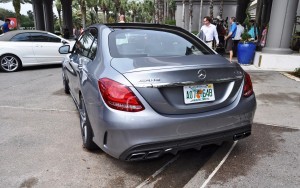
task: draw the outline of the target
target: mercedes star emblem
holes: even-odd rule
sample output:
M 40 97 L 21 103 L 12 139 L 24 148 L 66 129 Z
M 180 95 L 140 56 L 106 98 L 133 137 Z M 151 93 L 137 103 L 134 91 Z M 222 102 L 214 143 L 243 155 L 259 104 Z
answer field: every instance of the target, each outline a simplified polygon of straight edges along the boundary
M 202 80 L 206 78 L 206 71 L 202 69 L 200 69 L 197 74 L 198 74 L 198 78 Z

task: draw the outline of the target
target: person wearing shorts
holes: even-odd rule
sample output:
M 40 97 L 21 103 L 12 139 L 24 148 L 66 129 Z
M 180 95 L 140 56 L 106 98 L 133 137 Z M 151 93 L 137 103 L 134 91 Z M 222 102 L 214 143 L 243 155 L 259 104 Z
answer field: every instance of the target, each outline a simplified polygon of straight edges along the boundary
M 233 39 L 235 37 L 237 29 L 236 19 L 235 17 L 231 17 L 230 19 L 230 23 L 231 25 L 230 30 L 227 36 L 225 36 L 225 40 L 227 40 L 227 45 L 226 50 L 229 51 L 230 56 L 229 58 L 230 62 L 232 62 L 233 54 L 233 50 L 234 46 Z

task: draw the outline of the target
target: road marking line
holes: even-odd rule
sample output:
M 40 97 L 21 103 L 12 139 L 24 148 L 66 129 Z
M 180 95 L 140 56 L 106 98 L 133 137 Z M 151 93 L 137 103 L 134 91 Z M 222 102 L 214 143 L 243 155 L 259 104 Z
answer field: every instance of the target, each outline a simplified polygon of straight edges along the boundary
M 36 108 L 32 108 L 22 107 L 6 106 L 0 106 L 0 108 L 6 108 L 19 109 L 30 110 L 45 111 L 50 111 L 65 112 L 70 112 L 74 113 L 72 112 L 76 112 L 78 111 L 64 110 L 56 109 L 52 109 Z
M 200 188 L 204 188 L 209 182 L 221 167 L 224 163 L 232 151 L 233 149 L 236 145 L 238 141 L 235 141 L 234 144 L 233 144 L 228 152 L 219 164 L 215 169 L 210 175 L 206 181 L 204 182 Z
M 147 184 L 158 175 L 164 170 L 172 163 L 177 160 L 180 154 L 177 154 L 177 155 L 163 166 L 152 175 L 139 185 L 135 188 L 141 188 Z

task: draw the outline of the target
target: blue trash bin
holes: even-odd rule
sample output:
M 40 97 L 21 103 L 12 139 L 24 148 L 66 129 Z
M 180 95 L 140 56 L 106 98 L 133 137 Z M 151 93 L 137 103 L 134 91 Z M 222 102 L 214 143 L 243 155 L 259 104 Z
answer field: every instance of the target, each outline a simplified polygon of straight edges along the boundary
M 247 42 L 245 43 L 241 42 L 238 44 L 237 53 L 238 63 L 243 64 L 252 64 L 254 57 L 256 48 L 256 44 L 252 42 Z

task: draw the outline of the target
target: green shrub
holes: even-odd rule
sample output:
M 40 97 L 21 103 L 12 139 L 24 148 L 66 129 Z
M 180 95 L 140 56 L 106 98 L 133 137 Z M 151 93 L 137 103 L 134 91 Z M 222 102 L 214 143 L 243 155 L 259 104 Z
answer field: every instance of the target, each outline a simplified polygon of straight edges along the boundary
M 176 20 L 165 20 L 165 24 L 170 25 L 176 25 Z
M 300 68 L 296 68 L 294 72 L 293 71 L 293 75 L 299 77 L 300 79 Z

